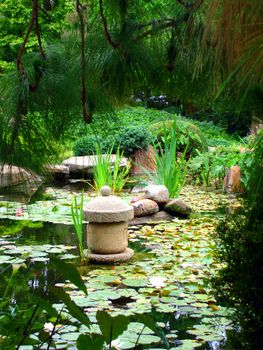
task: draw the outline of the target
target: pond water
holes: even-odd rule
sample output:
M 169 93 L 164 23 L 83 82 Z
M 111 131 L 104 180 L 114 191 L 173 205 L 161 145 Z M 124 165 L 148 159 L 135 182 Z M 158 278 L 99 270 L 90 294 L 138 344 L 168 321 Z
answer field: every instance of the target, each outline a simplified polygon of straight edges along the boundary
M 9 213 L 2 211 L 4 218 L 28 219 L 33 217 L 33 221 L 4 220 L 0 221 L 0 250 L 1 296 L 9 273 L 9 264 L 26 264 L 16 276 L 16 284 L 12 286 L 13 303 L 22 304 L 30 303 L 29 299 L 31 294 L 41 295 L 61 311 L 62 305 L 49 291 L 49 286 L 58 286 L 67 291 L 73 301 L 84 310 L 93 324 L 91 332 L 100 333 L 95 317 L 98 310 L 105 310 L 113 316 L 122 315 L 134 317 L 128 328 L 115 342 L 116 349 L 133 349 L 138 342 L 138 349 L 165 349 L 169 344 L 169 348 L 188 349 L 224 349 L 225 336 L 226 330 L 230 328 L 229 312 L 217 303 L 209 288 L 208 279 L 220 267 L 214 262 L 213 255 L 214 242 L 213 235 L 217 219 L 213 216 L 196 215 L 192 218 L 183 220 L 177 219 L 169 223 L 162 223 L 150 225 L 129 226 L 129 246 L 136 251 L 132 262 L 115 266 L 95 265 L 79 268 L 88 290 L 87 296 L 70 283 L 65 283 L 63 277 L 51 267 L 49 258 L 55 256 L 79 266 L 77 243 L 72 224 L 66 224 L 34 221 L 42 214 L 42 218 L 49 217 L 50 221 L 70 223 L 69 208 L 67 200 L 73 194 L 59 192 L 59 196 L 52 200 L 33 203 L 22 210 L 23 216 L 16 216 L 18 203 L 9 204 Z M 59 349 L 76 349 L 75 343 L 80 333 L 87 333 L 88 329 L 72 320 L 63 321 L 53 337 Z M 198 193 L 187 194 L 197 208 L 213 212 L 222 198 L 217 196 L 201 193 L 206 199 L 205 206 L 198 203 Z M 141 323 L 136 322 L 136 315 L 146 314 L 152 317 L 165 336 L 166 344 L 146 326 L 143 330 Z M 165 278 L 165 286 L 158 290 L 150 281 L 150 277 Z

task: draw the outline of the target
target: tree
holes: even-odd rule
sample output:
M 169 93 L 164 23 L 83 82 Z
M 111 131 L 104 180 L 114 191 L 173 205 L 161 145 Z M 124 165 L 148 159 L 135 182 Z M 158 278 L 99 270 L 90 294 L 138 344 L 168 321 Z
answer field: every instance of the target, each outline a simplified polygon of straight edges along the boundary
M 77 0 L 75 3 L 76 13 L 71 19 L 72 29 L 67 31 L 55 41 L 48 43 L 45 22 L 40 0 L 32 0 L 31 17 L 16 59 L 16 70 L 3 75 L 1 79 L 1 121 L 0 142 L 1 150 L 0 161 L 38 170 L 42 164 L 48 162 L 56 147 L 56 141 L 61 139 L 64 131 L 74 118 L 79 120 L 81 105 L 83 121 L 90 123 L 95 112 L 110 113 L 111 107 L 127 101 L 136 89 L 145 90 L 172 90 L 172 85 L 177 78 L 175 62 L 176 58 L 176 47 L 184 30 L 188 37 L 187 26 L 194 23 L 196 13 L 204 1 L 199 0 L 186 4 L 182 1 L 175 2 L 167 0 L 161 8 L 158 1 L 139 0 L 135 2 L 128 0 L 97 1 L 93 0 L 84 5 Z M 26 52 L 27 44 L 36 45 L 38 51 Z M 170 81 L 167 85 L 167 75 Z M 24 13 L 29 14 L 28 9 Z M 73 29 L 77 24 L 77 30 Z

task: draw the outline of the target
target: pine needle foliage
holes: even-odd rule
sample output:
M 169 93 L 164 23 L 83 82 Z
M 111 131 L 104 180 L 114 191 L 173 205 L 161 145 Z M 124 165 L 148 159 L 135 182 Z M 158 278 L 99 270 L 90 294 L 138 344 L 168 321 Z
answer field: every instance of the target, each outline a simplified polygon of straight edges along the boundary
M 69 14 L 65 32 L 57 39 L 45 37 L 45 42 L 41 43 L 37 23 L 32 22 L 37 35 L 30 30 L 30 38 L 36 38 L 38 52 L 26 52 L 28 40 L 24 39 L 25 50 L 20 49 L 17 61 L 18 73 L 13 72 L 0 79 L 1 98 L 0 117 L 4 129 L 0 134 L 1 155 L 0 162 L 15 164 L 39 171 L 43 164 L 55 159 L 56 144 L 62 142 L 69 125 L 82 119 L 89 122 L 96 113 L 101 113 L 107 118 L 111 118 L 113 106 L 118 106 L 127 102 L 135 91 L 159 91 L 168 92 L 173 96 L 173 86 L 179 86 L 178 81 L 182 79 L 182 75 L 178 74 L 179 67 L 185 60 L 187 47 L 186 43 L 192 35 L 189 30 L 199 18 L 195 16 L 203 1 L 197 0 L 190 6 L 186 6 L 184 2 L 167 0 L 165 2 L 140 0 L 136 1 L 126 0 L 95 1 L 91 0 L 85 6 L 76 1 L 77 14 Z M 181 85 L 181 89 L 175 89 L 177 94 L 189 91 L 189 87 Z M 44 23 L 46 18 L 40 10 L 38 14 L 40 23 Z M 82 112 L 84 104 L 86 112 Z M 179 52 L 185 52 L 180 57 Z

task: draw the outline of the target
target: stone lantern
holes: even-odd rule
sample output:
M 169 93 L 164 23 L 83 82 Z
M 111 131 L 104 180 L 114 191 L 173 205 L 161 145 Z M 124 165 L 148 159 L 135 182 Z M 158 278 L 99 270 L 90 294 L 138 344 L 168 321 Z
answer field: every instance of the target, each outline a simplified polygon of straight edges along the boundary
M 127 261 L 132 257 L 134 253 L 132 249 L 128 248 L 128 221 L 134 217 L 134 211 L 133 207 L 127 204 L 118 197 L 111 195 L 111 189 L 107 186 L 103 186 L 101 189 L 101 195 L 90 201 L 84 211 L 85 213 L 85 218 L 89 222 L 87 226 L 87 240 L 90 251 L 88 258 L 92 261 L 97 262 L 123 262 Z

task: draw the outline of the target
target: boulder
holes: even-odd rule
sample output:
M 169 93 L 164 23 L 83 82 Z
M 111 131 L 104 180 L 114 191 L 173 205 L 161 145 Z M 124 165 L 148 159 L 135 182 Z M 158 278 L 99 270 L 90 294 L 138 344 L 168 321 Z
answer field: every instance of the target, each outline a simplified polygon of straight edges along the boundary
M 158 204 L 152 200 L 148 199 L 142 199 L 138 201 L 133 203 L 132 204 L 132 205 L 134 209 L 134 216 L 137 217 L 146 216 L 158 212 L 159 210 Z
M 10 165 L 0 165 L 0 192 L 6 194 L 22 194 L 30 197 L 37 191 L 40 186 L 42 182 L 41 178 L 32 172 L 16 166 Z
M 45 166 L 45 172 L 52 177 L 55 181 L 59 181 L 64 182 L 68 180 L 70 171 L 69 172 L 69 167 L 64 165 L 53 165 L 49 164 Z
M 172 199 L 165 205 L 164 209 L 169 213 L 176 216 L 181 216 L 185 217 L 190 215 L 192 211 L 192 210 L 183 200 L 179 199 Z
M 66 166 L 69 168 L 70 173 L 73 172 L 73 173 L 80 172 L 88 174 L 91 174 L 94 168 L 98 162 L 98 157 L 95 155 L 91 155 L 89 156 L 81 156 L 71 157 L 63 161 L 61 165 Z M 123 157 L 121 162 L 120 167 L 126 167 L 128 166 L 128 162 L 127 158 Z M 112 154 L 110 158 L 110 165 L 113 166 L 116 158 L 116 155 Z M 106 155 L 102 155 L 105 156 L 106 158 Z
M 169 193 L 167 188 L 163 185 L 150 185 L 145 188 L 145 193 L 144 197 L 147 199 L 150 199 L 158 203 L 159 204 L 166 204 L 169 200 Z
M 129 225 L 140 225 L 155 224 L 163 222 L 169 222 L 173 220 L 175 218 L 172 216 L 164 211 L 160 211 L 156 213 L 151 215 L 140 217 L 135 217 L 131 222 L 130 220 Z
M 138 185 L 134 186 L 132 190 L 131 189 L 131 194 L 145 193 L 144 192 L 146 187 L 146 185 L 141 184 L 143 185 Z
M 142 149 L 138 149 L 134 152 L 133 159 L 133 164 L 131 170 L 131 174 L 136 175 L 140 175 L 145 174 L 145 170 L 149 172 L 153 172 L 157 170 L 155 159 L 155 155 L 156 153 L 154 147 L 150 144 L 147 149 L 147 150 Z
M 238 165 L 234 165 L 236 166 L 232 166 L 229 170 L 228 168 L 225 169 L 226 173 L 226 174 L 224 178 L 223 185 L 224 192 L 231 193 L 229 192 L 236 193 L 241 193 L 244 191 L 241 184 L 241 171 L 239 166 Z

